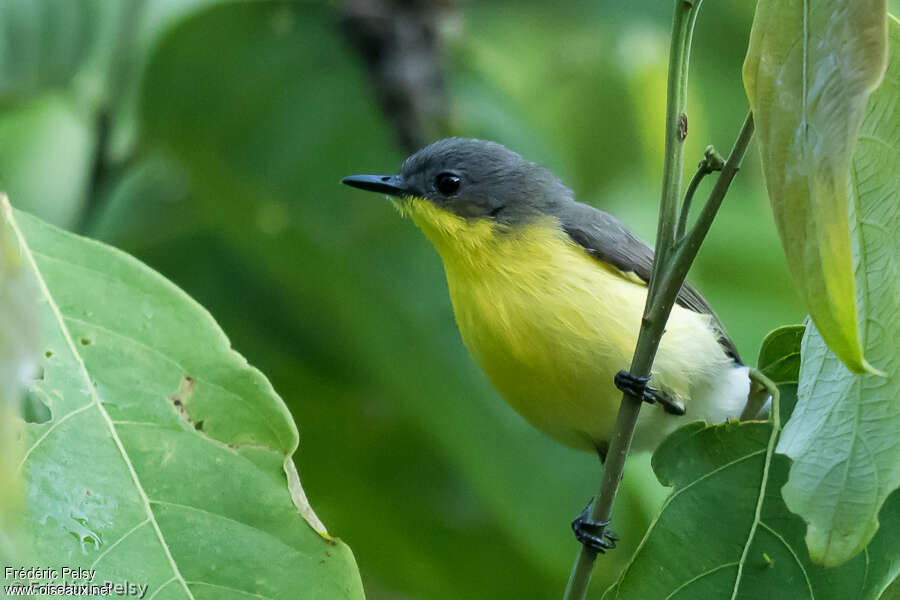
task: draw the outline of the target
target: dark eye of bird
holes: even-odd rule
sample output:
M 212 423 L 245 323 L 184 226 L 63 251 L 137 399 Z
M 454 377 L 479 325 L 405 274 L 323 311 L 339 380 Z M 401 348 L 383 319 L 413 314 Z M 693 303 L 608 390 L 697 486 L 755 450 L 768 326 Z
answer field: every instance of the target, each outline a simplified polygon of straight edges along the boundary
M 435 188 L 443 195 L 448 196 L 454 194 L 459 189 L 461 181 L 459 177 L 450 173 L 440 173 L 435 180 Z

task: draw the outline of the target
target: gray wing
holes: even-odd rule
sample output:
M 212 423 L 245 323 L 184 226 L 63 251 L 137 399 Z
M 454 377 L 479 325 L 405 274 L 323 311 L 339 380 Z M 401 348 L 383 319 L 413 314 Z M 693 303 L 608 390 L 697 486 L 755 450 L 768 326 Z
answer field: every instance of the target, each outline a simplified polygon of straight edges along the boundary
M 649 281 L 654 255 L 654 250 L 639 239 L 619 221 L 611 215 L 588 205 L 572 202 L 560 217 L 563 228 L 570 238 L 585 249 L 590 255 L 627 273 L 632 272 L 645 282 Z M 698 313 L 711 315 L 719 334 L 719 342 L 727 354 L 739 364 L 743 364 L 735 344 L 730 338 L 724 325 L 705 299 L 693 286 L 685 282 L 678 294 L 675 302 L 683 307 Z

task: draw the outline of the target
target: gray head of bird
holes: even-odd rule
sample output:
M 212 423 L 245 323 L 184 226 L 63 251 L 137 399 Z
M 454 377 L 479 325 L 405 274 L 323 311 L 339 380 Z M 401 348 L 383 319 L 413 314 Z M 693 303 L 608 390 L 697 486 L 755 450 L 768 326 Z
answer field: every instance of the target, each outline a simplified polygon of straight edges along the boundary
M 552 172 L 538 164 L 526 160 L 517 153 L 496 142 L 467 138 L 446 138 L 430 144 L 404 160 L 398 175 L 352 175 L 341 180 L 347 185 L 400 198 L 401 209 L 413 199 L 423 199 L 436 208 L 466 220 L 489 220 L 500 225 L 515 226 L 543 216 L 554 215 L 573 202 L 573 194 Z

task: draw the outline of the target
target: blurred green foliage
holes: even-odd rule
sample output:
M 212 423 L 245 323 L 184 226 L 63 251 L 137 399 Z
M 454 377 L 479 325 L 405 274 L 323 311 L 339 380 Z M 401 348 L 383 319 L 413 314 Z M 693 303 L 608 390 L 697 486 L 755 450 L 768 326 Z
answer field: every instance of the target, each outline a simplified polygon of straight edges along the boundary
M 455 327 L 439 260 L 417 230 L 376 197 L 342 188 L 337 181 L 351 172 L 394 172 L 402 158 L 378 109 L 360 59 L 341 37 L 336 6 L 313 3 L 140 1 L 2 0 L 0 14 L 0 183 L 16 206 L 125 249 L 172 279 L 211 311 L 239 351 L 267 374 L 298 420 L 302 442 L 296 460 L 310 501 L 331 532 L 351 544 L 370 598 L 443 598 L 554 597 L 560 595 L 577 548 L 568 525 L 600 483 L 597 458 L 559 447 L 528 426 L 500 400 L 464 350 Z M 554 3 L 463 3 L 447 32 L 447 72 L 454 134 L 493 138 L 550 167 L 572 187 L 579 198 L 614 213 L 652 242 L 658 204 L 670 5 L 651 0 L 624 3 L 567 1 Z M 789 282 L 754 150 L 750 152 L 690 276 L 715 307 L 746 358 L 754 357 L 767 331 L 803 317 Z M 753 13 L 753 3 L 705 3 L 698 23 L 690 91 L 689 168 L 709 142 L 727 152 L 748 107 L 739 76 Z M 592 593 L 597 597 L 626 562 L 666 493 L 651 473 L 647 455 L 631 458 L 613 524 L 624 542 L 599 562 Z

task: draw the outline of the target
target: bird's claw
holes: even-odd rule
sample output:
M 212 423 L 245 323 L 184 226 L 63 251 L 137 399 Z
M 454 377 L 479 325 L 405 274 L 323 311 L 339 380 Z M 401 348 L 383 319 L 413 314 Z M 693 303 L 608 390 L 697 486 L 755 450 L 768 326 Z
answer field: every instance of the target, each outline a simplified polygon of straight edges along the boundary
M 649 387 L 650 377 L 638 377 L 625 370 L 621 370 L 615 375 L 614 382 L 617 388 L 622 391 L 651 404 L 659 403 L 667 413 L 679 416 L 686 414 L 684 406 L 663 392 Z
M 585 508 L 572 523 L 572 528 L 578 542 L 598 553 L 603 554 L 608 550 L 614 549 L 619 538 L 617 534 L 609 530 L 605 529 L 610 521 L 595 521 L 591 520 L 590 513 L 591 502 Z
M 625 370 L 621 370 L 615 375 L 614 382 L 618 389 L 650 403 L 654 403 L 655 399 L 645 397 L 648 389 L 648 384 L 651 377 L 638 377 Z

